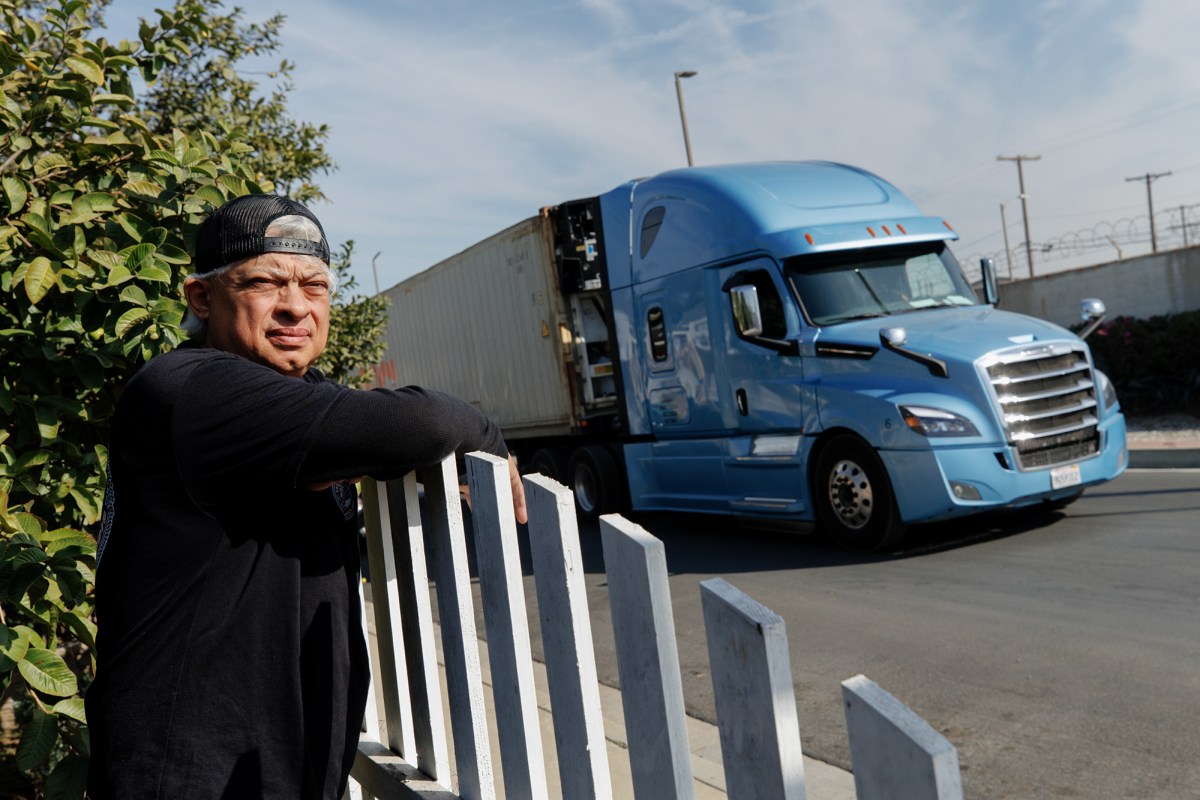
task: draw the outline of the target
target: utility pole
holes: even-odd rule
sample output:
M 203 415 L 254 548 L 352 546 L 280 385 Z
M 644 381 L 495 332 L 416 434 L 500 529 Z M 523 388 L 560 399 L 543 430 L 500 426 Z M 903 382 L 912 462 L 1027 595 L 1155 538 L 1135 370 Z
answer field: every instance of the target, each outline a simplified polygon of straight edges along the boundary
M 1014 156 L 997 156 L 998 161 L 1015 161 L 1017 165 L 1019 182 L 1019 196 L 1021 200 L 1025 239 L 1030 279 L 1034 276 L 1033 254 L 1029 226 L 1027 206 L 1027 194 L 1025 190 L 1023 175 L 1023 162 L 1040 160 L 1041 155 L 1018 155 Z
M 1157 253 L 1157 244 L 1151 185 L 1153 181 L 1161 177 L 1169 176 L 1173 173 L 1169 172 L 1153 174 L 1148 173 L 1142 176 L 1126 178 L 1126 182 L 1139 181 L 1145 180 L 1147 193 L 1149 212 L 1151 240 L 1152 244 L 1152 252 Z

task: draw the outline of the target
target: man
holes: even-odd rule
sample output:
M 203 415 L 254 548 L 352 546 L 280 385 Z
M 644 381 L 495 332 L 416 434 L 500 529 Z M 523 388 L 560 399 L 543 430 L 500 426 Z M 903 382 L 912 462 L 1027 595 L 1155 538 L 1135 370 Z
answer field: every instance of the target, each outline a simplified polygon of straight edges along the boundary
M 216 210 L 197 230 L 195 273 L 184 282 L 192 340 L 142 367 L 120 397 L 113 423 L 108 493 L 97 567 L 98 671 L 86 698 L 92 749 L 89 795 L 94 800 L 156 798 L 340 798 L 357 744 L 369 679 L 359 606 L 356 492 L 347 480 L 364 474 L 387 479 L 450 455 L 478 449 L 507 456 L 498 428 L 470 406 L 446 395 L 419 389 L 353 391 L 328 380 L 310 366 L 327 344 L 332 283 L 328 245 L 318 220 L 303 206 L 280 196 L 256 195 L 237 198 Z M 521 483 L 510 458 L 515 511 L 519 521 L 526 519 Z

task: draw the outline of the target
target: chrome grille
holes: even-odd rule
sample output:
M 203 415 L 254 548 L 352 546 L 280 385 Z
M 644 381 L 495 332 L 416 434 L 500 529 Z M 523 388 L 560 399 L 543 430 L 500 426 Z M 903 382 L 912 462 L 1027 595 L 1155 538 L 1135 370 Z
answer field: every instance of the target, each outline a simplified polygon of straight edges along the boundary
M 1023 470 L 1043 468 L 1077 461 L 1099 452 L 1098 414 L 1099 394 L 1093 380 L 1089 358 L 1084 347 L 1061 344 L 1015 350 L 992 354 L 980 363 L 991 386 L 1008 442 L 1016 453 L 1019 467 Z

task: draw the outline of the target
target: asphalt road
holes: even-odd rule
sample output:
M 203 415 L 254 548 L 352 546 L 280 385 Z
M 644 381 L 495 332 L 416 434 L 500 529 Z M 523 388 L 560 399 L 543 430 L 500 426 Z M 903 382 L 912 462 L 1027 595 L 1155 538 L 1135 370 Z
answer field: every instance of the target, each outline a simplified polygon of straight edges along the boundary
M 692 516 L 646 515 L 632 518 L 666 543 L 688 713 L 715 721 L 698 584 L 718 574 L 786 619 L 803 745 L 807 755 L 850 768 L 839 682 L 861 672 L 904 701 L 958 748 L 966 797 L 984 800 L 1003 798 L 1199 798 L 1200 790 L 1200 470 L 1186 471 L 1131 471 L 1062 511 L 998 515 L 916 528 L 902 549 L 880 557 L 843 553 L 816 537 L 742 529 L 724 521 Z M 600 680 L 618 686 L 598 530 L 586 527 L 581 530 Z

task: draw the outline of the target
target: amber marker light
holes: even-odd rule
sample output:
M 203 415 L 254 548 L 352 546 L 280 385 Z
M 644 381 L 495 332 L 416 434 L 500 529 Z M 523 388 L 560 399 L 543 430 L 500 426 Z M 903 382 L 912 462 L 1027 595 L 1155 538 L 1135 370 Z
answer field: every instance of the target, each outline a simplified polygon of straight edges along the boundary
M 814 244 L 814 240 L 810 233 L 806 233 L 805 238 L 808 244 L 812 245 Z

